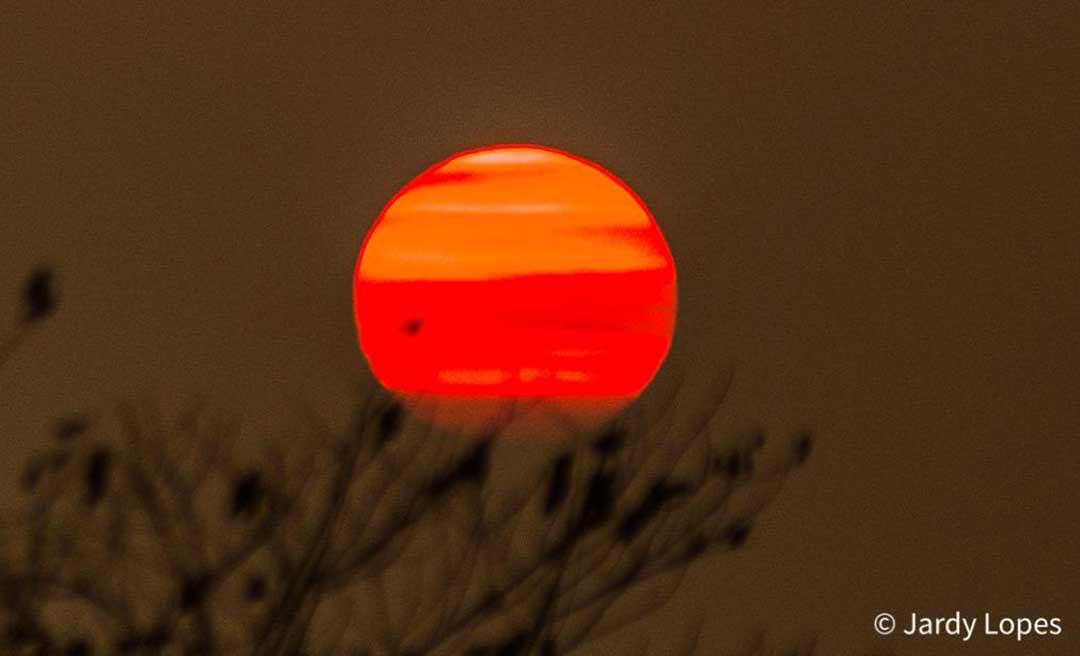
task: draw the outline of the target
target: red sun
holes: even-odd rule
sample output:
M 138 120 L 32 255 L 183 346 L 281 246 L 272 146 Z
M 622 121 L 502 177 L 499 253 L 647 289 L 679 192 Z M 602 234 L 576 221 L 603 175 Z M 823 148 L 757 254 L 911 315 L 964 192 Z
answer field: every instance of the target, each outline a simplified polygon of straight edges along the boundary
M 629 187 L 597 165 L 561 151 L 516 144 L 466 151 L 435 165 L 404 187 L 383 209 L 361 248 L 354 275 L 354 309 L 360 345 L 377 380 L 425 416 L 460 426 L 478 427 L 504 412 L 537 407 L 575 419 L 606 414 L 629 403 L 649 384 L 670 348 L 676 309 L 676 277 L 672 254 L 648 209 Z

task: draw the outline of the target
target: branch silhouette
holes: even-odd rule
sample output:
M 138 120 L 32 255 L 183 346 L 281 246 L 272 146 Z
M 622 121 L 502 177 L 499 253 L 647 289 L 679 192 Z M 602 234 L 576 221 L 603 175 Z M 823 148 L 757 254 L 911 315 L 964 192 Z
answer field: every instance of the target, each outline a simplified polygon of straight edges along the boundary
M 72 415 L 57 421 L 50 444 L 25 464 L 22 511 L 5 522 L 0 577 L 0 625 L 6 645 L 40 654 L 382 654 L 569 655 L 649 614 L 667 601 L 692 562 L 746 546 L 756 519 L 790 474 L 810 457 L 813 435 L 802 431 L 768 451 L 763 432 L 724 438 L 716 433 L 714 420 L 730 386 L 730 377 L 719 376 L 708 398 L 690 414 L 677 389 L 662 398 L 646 398 L 619 417 L 564 444 L 531 479 L 500 483 L 492 462 L 500 450 L 516 448 L 496 431 L 480 438 L 455 439 L 410 416 L 398 401 L 373 384 L 358 400 L 346 430 L 336 431 L 310 414 L 272 436 L 249 436 L 237 419 L 200 401 L 170 411 L 154 403 L 120 405 L 96 416 Z M 50 276 L 37 273 L 28 283 L 20 334 L 50 313 L 56 304 Z

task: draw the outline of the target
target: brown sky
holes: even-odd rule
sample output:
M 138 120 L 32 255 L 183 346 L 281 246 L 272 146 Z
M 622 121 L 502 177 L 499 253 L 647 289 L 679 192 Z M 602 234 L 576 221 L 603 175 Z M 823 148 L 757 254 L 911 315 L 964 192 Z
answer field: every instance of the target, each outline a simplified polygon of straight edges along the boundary
M 829 653 L 872 641 L 871 619 L 877 611 L 1061 616 L 1066 635 L 1022 644 L 994 639 L 962 647 L 945 640 L 897 641 L 901 653 L 1070 654 L 1080 651 L 1078 391 L 1080 306 L 1080 83 L 1080 10 L 1072 3 L 829 3 L 830 9 L 756 3 L 629 3 L 625 6 L 548 2 L 531 9 L 390 2 L 346 8 L 181 9 L 8 7 L 0 27 L 0 279 L 10 281 L 41 260 L 55 263 L 63 277 L 64 309 L 1 376 L 5 471 L 13 471 L 58 409 L 99 406 L 150 389 L 190 387 L 298 392 L 334 404 L 361 366 L 351 323 L 349 280 L 356 250 L 383 203 L 426 166 L 466 147 L 526 141 L 564 149 L 600 163 L 633 186 L 667 234 L 680 274 L 680 357 L 698 352 L 737 358 L 736 383 L 724 421 L 733 428 L 759 421 L 778 435 L 811 424 L 823 438 L 811 465 L 790 483 L 743 555 L 700 564 L 675 605 L 641 630 L 659 635 L 679 616 L 702 614 L 710 641 L 762 624 L 782 632 L 820 630 Z M 0 307 L 12 307 L 15 289 L 0 291 Z

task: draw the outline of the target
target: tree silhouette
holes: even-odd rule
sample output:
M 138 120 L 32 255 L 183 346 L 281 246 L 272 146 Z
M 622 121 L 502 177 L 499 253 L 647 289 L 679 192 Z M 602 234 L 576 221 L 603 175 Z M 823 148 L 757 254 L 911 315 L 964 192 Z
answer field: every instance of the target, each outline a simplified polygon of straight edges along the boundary
M 273 435 L 246 435 L 242 422 L 204 402 L 167 410 L 157 403 L 123 404 L 94 416 L 72 415 L 57 421 L 50 443 L 23 468 L 23 510 L 4 524 L 0 571 L 0 628 L 9 646 L 40 654 L 460 654 L 500 656 L 569 654 L 664 605 L 693 561 L 742 548 L 751 537 L 754 521 L 790 473 L 810 456 L 813 436 L 804 431 L 770 450 L 761 431 L 723 439 L 713 422 L 731 381 L 719 375 L 708 398 L 692 413 L 678 391 L 647 396 L 613 421 L 562 443 L 529 480 L 500 481 L 492 463 L 500 451 L 517 448 L 496 430 L 476 439 L 440 435 L 373 384 L 361 394 L 346 430 L 336 431 L 309 413 Z M 26 284 L 25 308 L 13 345 L 56 306 L 50 273 L 37 272 Z

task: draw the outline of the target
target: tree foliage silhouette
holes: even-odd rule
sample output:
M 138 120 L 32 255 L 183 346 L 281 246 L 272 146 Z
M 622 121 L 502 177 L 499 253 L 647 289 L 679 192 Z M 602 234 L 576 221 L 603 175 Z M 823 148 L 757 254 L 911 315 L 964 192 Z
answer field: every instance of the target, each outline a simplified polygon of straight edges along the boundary
M 199 402 L 170 412 L 154 404 L 122 404 L 98 415 L 71 415 L 57 422 L 49 445 L 27 463 L 22 475 L 23 511 L 4 524 L 0 617 L 4 642 L 35 653 L 202 654 L 463 654 L 500 656 L 569 654 L 665 604 L 689 566 L 701 557 L 741 549 L 751 537 L 755 520 L 790 472 L 808 459 L 813 437 L 806 431 L 767 453 L 763 433 L 720 439 L 713 421 L 731 381 L 721 376 L 698 412 L 688 413 L 676 391 L 637 405 L 610 423 L 564 444 L 529 481 L 498 482 L 492 464 L 499 449 L 513 449 L 495 432 L 479 439 L 451 439 L 410 416 L 397 401 L 373 385 L 358 401 L 347 429 L 337 432 L 311 415 L 271 436 L 247 437 L 236 418 Z M 28 330 L 56 307 L 51 274 L 38 272 L 27 282 L 20 331 Z

